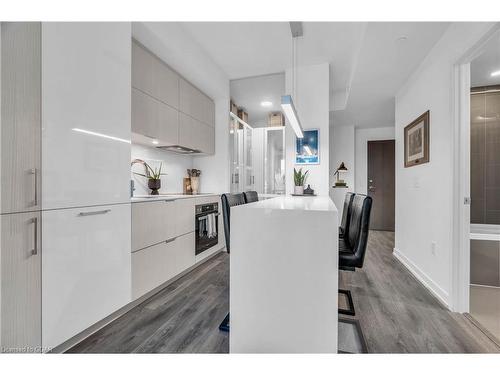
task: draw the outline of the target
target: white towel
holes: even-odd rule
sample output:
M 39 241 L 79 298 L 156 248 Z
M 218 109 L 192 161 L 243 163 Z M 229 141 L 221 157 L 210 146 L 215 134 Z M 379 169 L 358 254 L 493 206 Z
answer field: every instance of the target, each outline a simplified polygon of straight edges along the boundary
M 217 232 L 216 221 L 215 223 L 216 218 L 215 214 L 211 214 L 207 215 L 207 234 L 208 238 L 212 238 L 216 236 L 217 236 Z

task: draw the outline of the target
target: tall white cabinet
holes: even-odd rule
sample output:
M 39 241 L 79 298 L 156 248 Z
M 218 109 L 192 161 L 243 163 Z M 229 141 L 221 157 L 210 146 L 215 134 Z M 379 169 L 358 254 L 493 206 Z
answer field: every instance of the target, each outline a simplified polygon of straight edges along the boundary
M 131 27 L 129 23 L 42 23 L 42 125 L 42 250 L 42 343 L 44 347 L 55 347 L 131 301 L 130 270 L 130 202 L 129 198 L 131 118 Z
M 4 350 L 36 346 L 43 351 L 57 346 L 131 301 L 131 282 L 130 203 L 129 199 L 131 118 L 131 23 L 2 23 L 2 68 L 1 177 L 1 296 L 1 345 Z

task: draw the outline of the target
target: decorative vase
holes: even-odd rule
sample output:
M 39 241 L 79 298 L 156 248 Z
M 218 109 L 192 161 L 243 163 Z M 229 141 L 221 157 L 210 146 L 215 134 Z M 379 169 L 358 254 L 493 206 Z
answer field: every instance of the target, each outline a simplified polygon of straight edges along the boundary
M 304 187 L 302 186 L 295 186 L 294 189 L 294 194 L 297 195 L 303 195 L 304 191 Z
M 159 179 L 154 179 L 150 178 L 149 180 L 148 178 L 148 188 L 152 190 L 151 191 L 150 195 L 159 195 L 159 193 L 158 191 L 161 187 L 161 180 Z
M 191 177 L 191 188 L 192 194 L 198 194 L 199 192 L 199 177 L 195 176 L 197 177 Z

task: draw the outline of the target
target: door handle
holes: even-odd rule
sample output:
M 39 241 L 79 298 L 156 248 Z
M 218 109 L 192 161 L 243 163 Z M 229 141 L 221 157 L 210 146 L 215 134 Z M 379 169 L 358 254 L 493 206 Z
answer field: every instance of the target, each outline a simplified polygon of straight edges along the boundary
M 38 253 L 38 218 L 36 217 L 34 217 L 31 222 L 34 226 L 33 238 L 34 244 L 33 248 L 31 251 L 31 255 L 37 255 Z
M 86 216 L 99 215 L 108 213 L 112 210 L 110 209 L 106 209 L 104 210 L 97 211 L 85 212 L 81 212 L 77 215 L 80 216 Z
M 368 189 L 370 191 L 375 191 L 375 187 L 373 186 L 369 186 Z
M 37 168 L 34 168 L 30 170 L 30 172 L 34 177 L 34 196 L 33 205 L 36 206 L 38 205 L 38 172 Z

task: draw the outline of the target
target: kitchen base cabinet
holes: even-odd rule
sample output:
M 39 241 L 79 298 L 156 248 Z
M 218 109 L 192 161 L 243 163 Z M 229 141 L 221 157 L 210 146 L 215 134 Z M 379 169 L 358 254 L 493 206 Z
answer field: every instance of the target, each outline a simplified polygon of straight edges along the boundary
M 44 347 L 55 347 L 122 307 L 131 301 L 131 238 L 130 234 L 131 220 L 130 204 L 122 204 L 61 210 L 45 211 L 42 215 L 43 224 L 42 295 L 42 341 Z
M 177 236 L 176 231 L 176 201 L 162 201 L 143 202 L 133 203 L 132 206 L 132 252 L 173 238 Z
M 194 231 L 185 235 L 176 238 L 172 240 L 163 242 L 132 253 L 132 298 L 137 299 L 157 287 L 171 279 L 195 264 L 194 245 Z
M 1 237 L 0 247 L 1 257 L 1 310 L 0 314 L 1 320 L 0 353 L 35 353 L 41 351 L 41 271 L 40 228 L 40 212 L 0 215 Z

